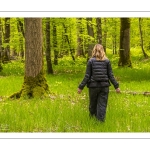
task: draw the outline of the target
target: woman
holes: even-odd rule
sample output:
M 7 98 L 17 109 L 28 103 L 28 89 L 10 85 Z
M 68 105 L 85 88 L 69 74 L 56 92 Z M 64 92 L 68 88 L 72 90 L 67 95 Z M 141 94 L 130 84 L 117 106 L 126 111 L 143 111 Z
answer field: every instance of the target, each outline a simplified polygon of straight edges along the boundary
M 104 49 L 102 45 L 100 44 L 96 44 L 93 49 L 92 53 L 92 57 L 89 60 L 87 64 L 86 72 L 84 78 L 78 87 L 78 93 L 80 94 L 85 86 L 86 84 L 89 89 L 89 100 L 90 98 L 89 108 L 90 116 L 95 116 L 99 121 L 104 122 L 105 120 L 107 104 L 109 91 L 110 82 L 111 82 L 116 90 L 117 93 L 120 93 L 119 84 L 114 77 L 110 61 L 109 60 L 105 55 Z

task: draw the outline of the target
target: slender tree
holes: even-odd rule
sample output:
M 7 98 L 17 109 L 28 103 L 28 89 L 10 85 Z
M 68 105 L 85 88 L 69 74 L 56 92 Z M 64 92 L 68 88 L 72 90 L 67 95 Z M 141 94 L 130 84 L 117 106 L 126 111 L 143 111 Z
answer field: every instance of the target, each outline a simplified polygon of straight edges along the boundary
M 89 59 L 90 58 L 92 54 L 92 50 L 95 43 L 94 35 L 94 31 L 92 23 L 92 18 L 86 18 L 87 22 L 87 26 L 88 36 L 88 58 L 86 59 Z
M 144 57 L 144 58 L 148 58 L 148 56 L 144 49 L 144 44 L 143 37 L 142 24 L 143 19 L 141 18 L 139 18 L 139 27 L 140 35 L 141 43 L 141 47 Z
M 23 39 L 24 41 L 23 37 L 24 39 L 24 26 L 20 19 L 21 18 L 17 18 L 17 27 L 19 35 L 19 47 L 20 53 L 22 60 L 24 57 L 24 44 Z
M 82 18 L 77 18 L 77 44 L 78 42 L 77 49 L 77 56 L 85 56 L 83 48 L 83 35 L 82 22 Z
M 117 23 L 116 19 L 112 18 L 113 28 L 112 40 L 113 54 L 117 54 Z
M 50 40 L 50 18 L 46 18 L 46 28 L 45 32 L 46 36 L 46 55 L 47 69 L 47 73 L 49 74 L 53 74 L 53 70 L 51 57 L 51 53 Z
M 130 18 L 121 18 L 121 22 L 120 35 L 120 46 L 119 59 L 118 66 L 125 66 L 132 67 L 130 56 Z
M 5 45 L 4 52 L 4 61 L 10 61 L 10 18 L 5 18 L 5 31 L 4 42 L 6 46 Z
M 96 22 L 97 34 L 97 42 L 100 44 L 102 44 L 102 29 L 101 22 L 101 18 L 96 18 Z
M 57 45 L 57 27 L 55 22 L 53 22 L 53 41 L 54 55 L 54 64 L 57 65 L 58 65 L 58 55 L 59 53 Z
M 104 23 L 103 36 L 103 45 L 105 53 L 106 53 L 106 52 L 107 42 L 106 44 L 107 40 L 107 20 L 108 19 L 104 18 Z
M 2 19 L 0 17 L 0 73 L 2 71 L 3 67 L 2 66 L 3 56 L 2 43 L 2 34 L 3 36 L 2 31 Z
M 64 33 L 65 40 L 68 44 L 71 56 L 74 62 L 75 60 L 75 58 L 73 53 L 73 49 L 71 47 L 71 43 L 68 36 L 67 32 L 67 28 L 65 24 L 66 23 L 63 23 Z
M 9 97 L 11 98 L 15 97 L 16 98 L 24 97 L 31 98 L 35 98 L 33 97 L 40 98 L 46 96 L 49 91 L 49 88 L 46 79 L 44 75 L 43 64 L 43 56 L 42 47 L 43 43 L 42 36 L 42 19 L 40 18 L 26 18 L 24 19 L 25 23 L 25 71 L 24 82 L 22 88 L 19 92 L 15 93 Z

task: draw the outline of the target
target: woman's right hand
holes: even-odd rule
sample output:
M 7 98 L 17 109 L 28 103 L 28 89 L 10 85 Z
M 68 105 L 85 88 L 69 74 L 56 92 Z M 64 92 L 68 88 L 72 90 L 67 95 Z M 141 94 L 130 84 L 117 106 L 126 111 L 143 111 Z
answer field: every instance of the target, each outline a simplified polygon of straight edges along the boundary
M 118 93 L 120 93 L 120 88 L 117 88 L 116 91 Z

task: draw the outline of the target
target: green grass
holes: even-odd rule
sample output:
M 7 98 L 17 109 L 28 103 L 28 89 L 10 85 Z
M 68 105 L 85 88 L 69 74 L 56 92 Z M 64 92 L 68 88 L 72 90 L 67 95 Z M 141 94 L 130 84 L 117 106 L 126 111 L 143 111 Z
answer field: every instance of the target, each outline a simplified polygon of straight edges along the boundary
M 54 67 L 55 75 L 45 75 L 50 88 L 51 93 L 49 98 L 43 99 L 27 99 L 13 100 L 5 99 L 11 94 L 20 90 L 23 82 L 24 72 L 24 64 L 18 61 L 3 65 L 3 70 L 0 74 L 0 132 L 90 132 L 150 132 L 150 121 L 149 117 L 150 111 L 150 96 L 128 94 L 124 93 L 118 94 L 114 92 L 113 85 L 110 88 L 109 98 L 105 123 L 100 123 L 93 118 L 89 118 L 88 103 L 89 105 L 88 90 L 85 86 L 85 88 L 81 94 L 77 94 L 77 87 L 83 78 L 85 71 L 85 66 L 84 64 L 86 61 L 82 59 L 78 59 L 75 65 L 71 59 L 72 58 L 64 58 L 59 61 L 59 65 Z M 108 55 L 112 63 L 112 65 L 114 74 L 120 84 L 121 91 L 126 91 L 143 92 L 150 91 L 150 80 L 149 76 L 150 72 L 150 66 L 149 68 L 150 59 L 142 60 L 137 56 L 133 56 L 133 68 L 118 68 L 117 65 L 118 56 L 113 56 L 109 53 Z

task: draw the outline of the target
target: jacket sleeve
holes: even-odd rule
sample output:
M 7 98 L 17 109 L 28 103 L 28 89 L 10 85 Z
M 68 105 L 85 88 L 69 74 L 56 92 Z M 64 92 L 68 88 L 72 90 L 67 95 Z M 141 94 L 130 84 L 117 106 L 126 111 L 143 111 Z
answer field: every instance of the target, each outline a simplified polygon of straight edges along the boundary
M 91 73 L 92 65 L 90 59 L 87 64 L 86 69 L 85 75 L 82 81 L 79 85 L 78 87 L 79 89 L 83 89 L 90 79 L 91 77 Z
M 107 65 L 108 69 L 108 77 L 110 81 L 113 85 L 116 90 L 119 86 L 119 84 L 116 80 L 113 74 L 113 73 L 110 61 L 108 61 L 108 67 Z

